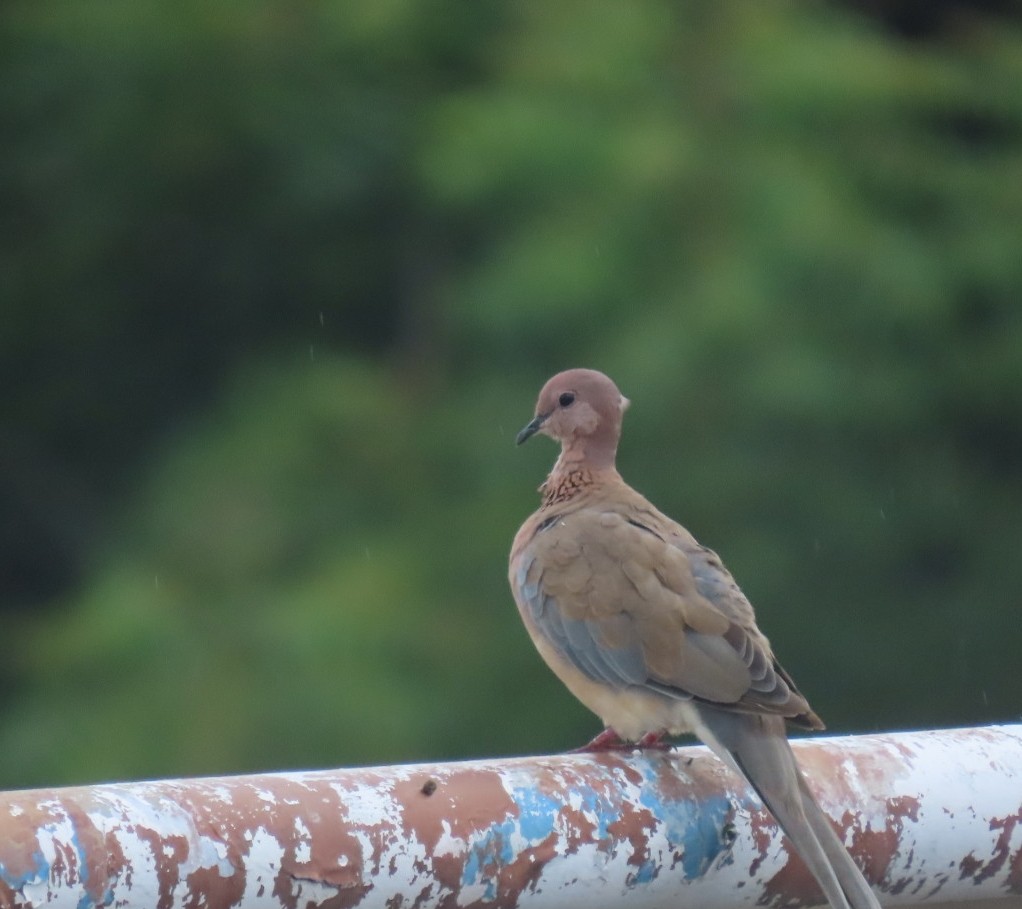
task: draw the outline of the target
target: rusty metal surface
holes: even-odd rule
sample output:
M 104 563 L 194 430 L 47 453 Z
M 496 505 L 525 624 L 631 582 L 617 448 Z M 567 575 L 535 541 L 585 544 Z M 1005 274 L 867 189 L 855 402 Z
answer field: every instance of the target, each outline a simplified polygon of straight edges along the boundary
M 672 906 L 808 905 L 821 897 L 798 859 L 789 854 L 770 817 L 743 784 L 702 747 L 667 753 L 535 758 L 123 784 L 0 794 L 0 907 L 219 909 L 230 906 L 306 909 L 445 907 Z M 797 754 L 825 810 L 838 822 L 847 844 L 888 906 L 1022 896 L 1022 725 L 987 728 L 823 739 L 795 743 Z

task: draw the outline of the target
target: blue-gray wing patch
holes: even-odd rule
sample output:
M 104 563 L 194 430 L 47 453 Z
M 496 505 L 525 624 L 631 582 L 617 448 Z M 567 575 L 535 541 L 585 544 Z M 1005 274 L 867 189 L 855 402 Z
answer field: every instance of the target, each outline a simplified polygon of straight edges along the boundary
M 554 598 L 544 593 L 539 582 L 527 582 L 527 576 L 535 558 L 527 555 L 517 570 L 516 581 L 521 602 L 525 604 L 535 627 L 568 660 L 589 678 L 619 687 L 645 684 L 648 677 L 640 642 L 631 625 L 632 619 L 624 612 L 611 621 L 616 624 L 617 639 L 628 642 L 622 647 L 610 647 L 603 640 L 595 623 L 584 620 L 565 618 Z

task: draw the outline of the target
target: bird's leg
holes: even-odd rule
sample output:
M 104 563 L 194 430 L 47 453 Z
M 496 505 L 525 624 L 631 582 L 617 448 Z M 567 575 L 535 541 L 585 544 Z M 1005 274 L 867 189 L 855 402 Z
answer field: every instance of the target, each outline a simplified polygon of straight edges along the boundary
M 668 742 L 664 741 L 665 732 L 661 730 L 657 732 L 649 732 L 642 736 L 636 744 L 635 747 L 641 750 L 651 749 L 665 751 L 671 750 L 672 745 Z
M 630 749 L 632 746 L 622 740 L 614 729 L 607 727 L 585 745 L 570 751 L 569 753 L 589 753 Z
M 664 751 L 670 750 L 671 745 L 663 740 L 666 733 L 662 731 L 646 733 L 638 741 L 633 743 L 624 741 L 613 728 L 607 727 L 586 745 L 573 750 L 569 753 L 591 753 L 611 751 L 647 750 L 651 749 Z

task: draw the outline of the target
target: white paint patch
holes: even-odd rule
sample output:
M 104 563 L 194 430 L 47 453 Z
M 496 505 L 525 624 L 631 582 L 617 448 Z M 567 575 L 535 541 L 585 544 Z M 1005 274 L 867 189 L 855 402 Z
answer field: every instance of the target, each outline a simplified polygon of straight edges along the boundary
M 339 889 L 334 885 L 307 879 L 294 879 L 293 893 L 298 906 L 305 907 L 315 907 L 331 899 L 336 899 Z M 278 905 L 275 900 L 273 905 Z
M 450 824 L 445 818 L 441 822 L 442 832 L 438 839 L 436 846 L 435 853 L 441 856 L 456 856 L 464 854 L 467 850 L 467 845 L 464 839 L 453 835 Z
M 294 829 L 296 833 L 295 854 L 295 860 L 300 863 L 305 863 L 310 862 L 312 857 L 311 842 L 311 833 L 300 817 L 295 817 Z
M 240 905 L 246 909 L 279 909 L 281 902 L 280 896 L 273 894 L 284 857 L 284 850 L 276 838 L 262 827 L 254 832 L 246 860 L 245 890 Z

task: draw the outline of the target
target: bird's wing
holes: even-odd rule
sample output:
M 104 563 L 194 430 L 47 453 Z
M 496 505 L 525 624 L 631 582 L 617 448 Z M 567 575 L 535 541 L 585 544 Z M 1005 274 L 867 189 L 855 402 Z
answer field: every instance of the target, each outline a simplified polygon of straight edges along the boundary
M 567 660 L 592 680 L 614 687 L 641 686 L 673 698 L 696 699 L 739 711 L 777 714 L 797 720 L 816 716 L 772 656 L 767 640 L 756 630 L 752 608 L 716 556 L 683 533 L 656 528 L 640 513 L 591 507 L 541 523 L 513 560 L 511 578 L 515 596 L 532 634 L 540 634 Z

